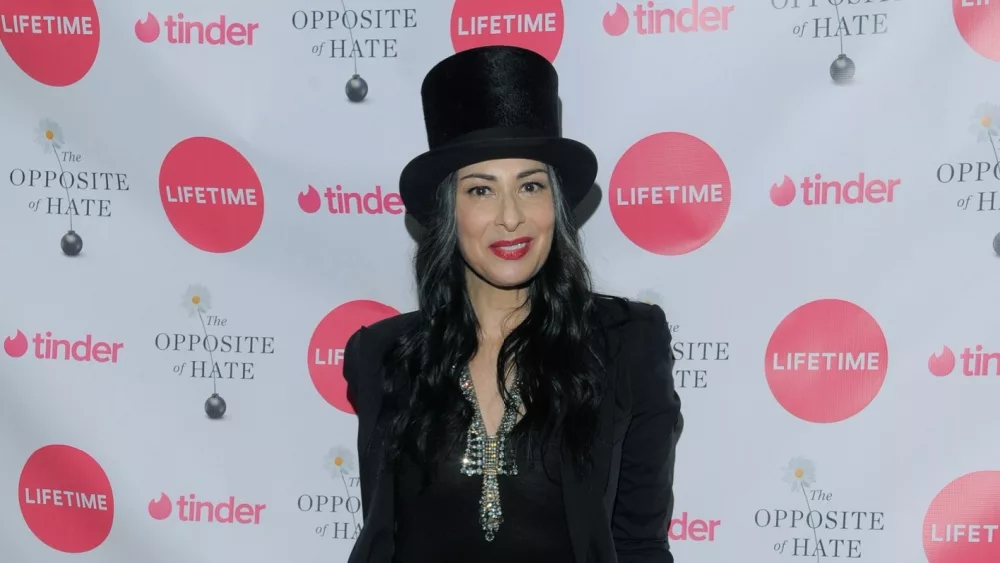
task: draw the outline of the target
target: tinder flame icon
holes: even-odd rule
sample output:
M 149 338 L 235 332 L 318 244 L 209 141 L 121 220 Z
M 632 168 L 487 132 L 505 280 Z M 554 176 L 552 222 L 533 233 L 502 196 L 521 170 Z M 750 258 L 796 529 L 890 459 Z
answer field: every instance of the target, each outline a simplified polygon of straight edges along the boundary
M 603 26 L 606 33 L 612 36 L 619 36 L 627 31 L 629 23 L 628 11 L 620 3 L 616 3 L 616 7 L 614 11 L 606 12 L 603 18 Z
M 794 201 L 796 194 L 796 187 L 795 183 L 789 176 L 785 175 L 781 184 L 774 183 L 770 189 L 770 197 L 773 203 L 783 207 L 789 205 Z
M 320 209 L 321 203 L 321 198 L 319 192 L 310 184 L 307 191 L 297 194 L 298 204 L 301 210 L 307 213 L 315 213 Z
M 148 512 L 151 517 L 157 520 L 163 520 L 169 517 L 172 511 L 172 504 L 166 493 L 161 493 L 161 497 L 157 500 L 151 500 L 148 505 Z
M 956 362 L 956 357 L 952 350 L 948 347 L 944 346 L 940 354 L 931 355 L 928 361 L 928 370 L 935 376 L 941 377 L 951 374 L 954 369 Z
M 141 41 L 145 43 L 151 43 L 157 40 L 160 34 L 160 25 L 156 17 L 152 13 L 147 13 L 146 20 L 137 20 L 134 29 L 136 37 Z
M 18 358 L 22 356 L 27 352 L 28 346 L 28 340 L 25 334 L 18 329 L 16 333 L 13 337 L 6 337 L 3 344 L 4 351 L 9 356 L 13 358 Z

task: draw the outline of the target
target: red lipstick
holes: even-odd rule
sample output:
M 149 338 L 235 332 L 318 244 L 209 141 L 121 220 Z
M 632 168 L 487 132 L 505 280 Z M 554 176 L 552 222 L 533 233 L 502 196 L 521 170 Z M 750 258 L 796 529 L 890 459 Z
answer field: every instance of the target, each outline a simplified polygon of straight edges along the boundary
M 492 243 L 489 247 L 492 252 L 501 259 L 508 260 L 517 260 L 525 256 L 529 252 L 533 238 L 527 237 L 522 237 L 511 240 L 502 240 Z

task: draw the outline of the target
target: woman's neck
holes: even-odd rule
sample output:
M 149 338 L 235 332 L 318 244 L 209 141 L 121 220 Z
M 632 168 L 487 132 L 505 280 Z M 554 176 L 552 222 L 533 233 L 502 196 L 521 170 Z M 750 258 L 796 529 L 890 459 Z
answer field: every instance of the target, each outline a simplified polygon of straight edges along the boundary
M 493 286 L 486 282 L 470 271 L 467 277 L 467 288 L 470 301 L 475 312 L 482 332 L 481 337 L 487 341 L 500 342 L 522 321 L 528 312 L 527 308 L 522 306 L 526 301 L 528 293 L 527 288 L 511 289 L 504 289 Z

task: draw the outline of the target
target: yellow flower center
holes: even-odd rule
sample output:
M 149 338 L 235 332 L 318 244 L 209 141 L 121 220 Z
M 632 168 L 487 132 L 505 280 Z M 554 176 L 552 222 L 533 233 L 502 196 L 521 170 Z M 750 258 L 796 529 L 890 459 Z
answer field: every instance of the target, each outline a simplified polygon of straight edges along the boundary
M 794 472 L 796 479 L 800 479 L 800 481 L 803 477 L 805 472 L 802 468 L 796 468 Z
M 201 301 L 201 300 L 200 296 L 196 295 L 194 296 L 192 296 L 191 300 L 194 305 L 199 305 Z
M 992 126 L 992 118 L 989 116 L 983 116 L 981 119 L 981 124 L 984 128 L 988 128 Z
M 46 130 L 45 135 L 46 139 L 50 141 L 54 139 L 54 132 L 50 130 Z
M 339 466 L 343 465 L 344 461 L 342 457 L 338 456 L 334 458 L 334 465 Z

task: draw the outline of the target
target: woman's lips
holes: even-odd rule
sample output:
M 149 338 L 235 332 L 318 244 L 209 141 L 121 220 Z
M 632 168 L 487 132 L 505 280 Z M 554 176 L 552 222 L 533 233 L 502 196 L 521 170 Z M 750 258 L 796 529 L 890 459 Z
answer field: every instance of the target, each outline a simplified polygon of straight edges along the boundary
M 531 237 L 522 237 L 517 239 L 496 241 L 489 246 L 490 250 L 498 257 L 505 260 L 517 260 L 525 256 L 530 249 L 532 241 Z

